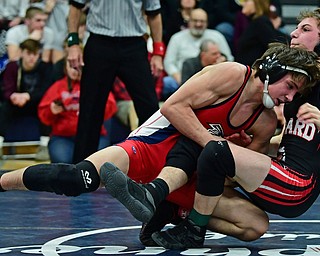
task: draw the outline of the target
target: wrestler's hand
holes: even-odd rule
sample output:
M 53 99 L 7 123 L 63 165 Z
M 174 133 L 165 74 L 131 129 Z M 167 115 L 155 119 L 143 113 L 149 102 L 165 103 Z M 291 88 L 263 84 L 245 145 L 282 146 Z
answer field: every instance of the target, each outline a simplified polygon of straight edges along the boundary
M 229 136 L 227 136 L 224 138 L 231 142 L 235 144 L 243 147 L 247 147 L 252 141 L 252 139 L 250 135 L 246 134 L 244 130 L 243 129 L 240 133 L 236 133 Z
M 308 103 L 306 103 L 301 106 L 300 107 L 296 116 L 297 116 L 298 120 L 307 123 L 314 123 L 317 127 L 318 130 L 320 130 L 320 110 L 316 107 Z

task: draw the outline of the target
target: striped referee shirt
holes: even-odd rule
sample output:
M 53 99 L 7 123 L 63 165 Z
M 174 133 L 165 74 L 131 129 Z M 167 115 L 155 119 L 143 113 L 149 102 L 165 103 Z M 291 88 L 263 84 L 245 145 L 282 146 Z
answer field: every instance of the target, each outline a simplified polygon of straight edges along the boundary
M 87 30 L 93 33 L 113 37 L 131 37 L 144 35 L 147 31 L 147 26 L 143 15 L 144 10 L 147 13 L 157 11 L 160 13 L 160 0 L 91 0 L 89 11 L 87 18 Z M 73 0 L 69 1 L 76 6 L 80 6 L 85 4 L 87 0 Z

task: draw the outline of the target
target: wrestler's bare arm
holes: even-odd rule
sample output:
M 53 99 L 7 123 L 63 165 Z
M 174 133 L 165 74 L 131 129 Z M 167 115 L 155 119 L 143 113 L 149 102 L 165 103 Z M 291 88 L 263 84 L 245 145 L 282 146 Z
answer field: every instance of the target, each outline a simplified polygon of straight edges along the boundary
M 252 136 L 252 142 L 246 147 L 248 148 L 255 151 L 265 154 L 269 153 L 269 147 L 270 141 L 275 132 L 277 125 L 277 120 L 276 113 L 271 109 L 265 109 L 254 124 L 250 130 L 249 128 L 249 132 Z
M 211 134 L 204 128 L 197 118 L 193 110 L 216 103 L 221 102 L 235 92 L 243 82 L 246 67 L 240 64 L 231 62 L 227 62 L 207 67 L 191 78 L 184 84 L 180 87 L 178 91 L 171 96 L 164 104 L 161 109 L 161 113 L 183 134 L 196 142 L 201 146 L 205 146 L 209 141 L 213 139 Z

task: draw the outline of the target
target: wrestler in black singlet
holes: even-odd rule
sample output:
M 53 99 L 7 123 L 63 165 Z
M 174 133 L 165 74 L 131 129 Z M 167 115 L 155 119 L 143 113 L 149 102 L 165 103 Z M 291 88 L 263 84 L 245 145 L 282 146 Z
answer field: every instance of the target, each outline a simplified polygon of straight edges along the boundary
M 319 195 L 320 191 L 320 132 L 314 124 L 306 124 L 298 121 L 296 115 L 300 106 L 307 102 L 315 106 L 320 110 L 320 84 L 318 84 L 307 97 L 300 96 L 294 99 L 291 103 L 287 103 L 284 108 L 284 114 L 286 121 L 285 133 L 284 133 L 281 144 L 278 151 L 278 158 L 271 163 L 273 167 L 263 184 L 255 192 L 247 194 L 255 203 L 266 211 L 286 217 L 295 217 L 300 215 L 310 208 Z M 276 190 L 265 189 L 266 186 Z

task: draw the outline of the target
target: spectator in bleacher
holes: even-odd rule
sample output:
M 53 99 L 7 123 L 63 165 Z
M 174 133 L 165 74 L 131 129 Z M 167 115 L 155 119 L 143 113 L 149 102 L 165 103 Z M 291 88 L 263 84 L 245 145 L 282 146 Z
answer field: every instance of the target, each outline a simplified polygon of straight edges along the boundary
M 10 28 L 20 24 L 22 22 L 25 15 L 26 11 L 29 6 L 29 0 L 1 0 L 0 11 L 0 33 L 2 30 L 6 31 Z
M 68 0 L 32 0 L 30 5 L 43 9 L 48 16 L 48 20 L 47 21 L 46 26 L 52 29 L 54 33 L 54 38 L 52 54 L 52 62 L 54 63 L 61 59 L 63 59 L 65 55 L 64 46 L 65 39 L 67 38 L 68 33 L 67 20 L 69 11 L 69 7 Z
M 167 45 L 172 35 L 180 31 L 188 28 L 188 23 L 190 19 L 191 11 L 196 8 L 198 4 L 198 0 L 178 0 L 178 7 L 171 11 L 167 16 L 165 21 L 163 21 L 164 25 L 163 29 L 165 32 L 163 35 L 163 40 L 166 45 Z
M 47 21 L 48 15 L 41 8 L 35 7 L 29 7 L 26 12 L 24 24 L 17 25 L 9 29 L 6 34 L 6 38 L 5 43 L 6 43 L 9 60 L 19 60 L 21 52 L 18 45 L 28 38 L 40 41 L 41 45 L 41 57 L 43 61 L 47 62 L 51 62 L 51 56 L 53 47 L 54 37 L 55 36 L 53 32 L 49 27 L 45 26 Z
M 238 5 L 235 0 L 201 0 L 200 7 L 206 11 L 208 15 L 208 28 L 217 30 L 222 33 L 225 37 L 232 51 L 233 51 L 233 46 L 234 28 L 237 12 L 241 11 L 241 6 Z
M 79 107 L 80 87 L 81 71 L 71 68 L 68 62 L 65 61 L 65 76 L 51 85 L 42 98 L 38 107 L 38 114 L 41 121 L 46 125 L 52 127 L 48 148 L 50 159 L 52 163 L 56 163 L 60 162 L 65 163 L 72 163 L 74 147 L 74 142 L 77 128 Z M 112 93 L 110 93 L 105 110 L 105 120 L 111 118 L 117 110 L 116 102 Z M 108 131 L 102 126 L 99 144 L 99 150 L 110 145 L 107 134 Z
M 207 66 L 219 63 L 226 61 L 226 57 L 222 54 L 221 53 L 218 45 L 213 40 L 209 39 L 206 39 L 201 43 L 200 48 L 200 52 L 198 56 L 193 58 L 186 59 L 183 63 L 182 70 L 182 80 L 181 84 L 183 84 L 192 76 Z
M 282 19 L 282 5 L 280 1 L 281 0 L 270 0 L 270 14 L 269 14 L 272 24 L 273 22 L 274 27 L 281 31 L 282 33 L 289 34 L 285 27 L 285 24 Z M 234 27 L 233 48 L 235 53 L 237 52 L 237 48 L 236 48 L 238 44 L 239 38 L 248 25 L 250 21 L 250 17 L 248 17 L 244 14 L 242 12 L 242 8 L 241 10 L 237 12 Z M 244 1 L 244 0 L 235 0 L 236 3 L 241 7 Z
M 1 1 L 0 10 L 0 74 L 1 74 L 9 60 L 5 43 L 6 33 L 8 29 L 13 27 L 21 23 L 22 23 L 24 17 L 27 9 L 29 5 L 29 0 L 3 0 Z
M 219 47 L 222 54 L 226 56 L 229 61 L 233 60 L 230 48 L 224 36 L 220 32 L 211 29 L 207 29 L 207 13 L 202 9 L 199 8 L 192 10 L 189 22 L 188 23 L 188 29 L 175 33 L 171 38 L 168 44 L 164 60 L 164 67 L 168 76 L 164 77 L 163 82 L 163 95 L 164 99 L 170 96 L 181 84 L 182 63 L 188 58 L 196 57 L 199 53 L 200 44 L 205 39 L 211 39 L 215 41 Z
M 281 32 L 287 34 L 291 34 L 286 30 L 285 25 L 286 25 L 282 18 L 282 5 L 281 0 L 270 0 L 270 8 L 269 6 L 270 12 L 269 16 L 271 20 L 271 21 L 274 25 L 274 27 L 281 31 Z
M 242 0 L 242 13 L 249 18 L 249 22 L 247 26 L 240 36 L 238 43 L 236 47 L 237 51 L 235 57 L 236 61 L 248 65 L 252 65 L 256 59 L 260 57 L 265 51 L 268 47 L 268 44 L 272 42 L 279 42 L 288 43 L 290 40 L 290 36 L 284 33 L 279 30 L 280 23 L 278 22 L 272 23 L 270 16 L 270 0 Z M 274 24 L 279 25 L 275 28 Z
M 6 124 L 7 128 L 4 135 L 6 141 L 39 140 L 42 132 L 39 120 L 37 114 L 37 107 L 44 93 L 50 85 L 50 79 L 47 79 L 51 76 L 52 68 L 52 64 L 44 62 L 40 59 L 41 43 L 37 40 L 31 39 L 27 39 L 20 44 L 21 56 L 18 60 L 12 61 L 8 63 L 3 73 L 3 96 L 8 107 L 7 112 L 8 119 Z

